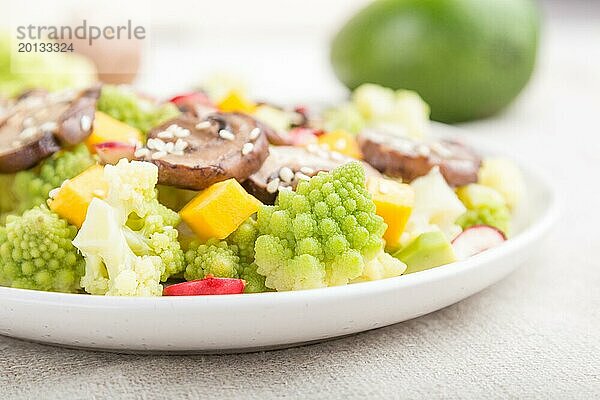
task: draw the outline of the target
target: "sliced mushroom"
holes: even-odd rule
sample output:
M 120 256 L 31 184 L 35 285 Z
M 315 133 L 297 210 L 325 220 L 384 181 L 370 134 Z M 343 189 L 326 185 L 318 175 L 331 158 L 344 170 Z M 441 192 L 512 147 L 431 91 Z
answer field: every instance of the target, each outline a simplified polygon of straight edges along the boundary
M 159 183 L 184 189 L 199 190 L 205 189 L 215 183 L 231 178 L 243 181 L 258 170 L 268 155 L 268 142 L 264 132 L 253 118 L 244 114 L 232 113 L 216 113 L 203 120 L 188 114 L 184 114 L 157 127 L 150 132 L 147 148 L 136 150 L 136 157 L 153 163 L 159 167 Z
M 450 185 L 456 187 L 476 182 L 478 173 L 481 163 L 481 158 L 469 147 L 454 140 L 431 140 L 420 142 L 407 138 L 395 136 L 378 131 L 368 130 L 359 135 L 358 140 L 364 159 L 383 174 L 393 177 L 400 177 L 405 180 L 411 181 L 418 177 L 425 175 L 435 166 L 439 166 L 441 173 Z
M 259 170 L 248 178 L 243 184 L 247 191 L 266 204 L 273 204 L 281 187 L 295 189 L 300 180 L 307 179 L 322 171 L 329 171 L 343 164 L 355 160 L 337 153 L 333 153 L 311 144 L 308 148 L 289 146 L 271 146 L 269 155 Z M 380 176 L 379 172 L 364 162 L 366 176 Z
M 40 161 L 59 150 L 62 145 L 73 145 L 81 142 L 91 133 L 96 101 L 99 95 L 99 88 L 92 88 L 79 93 L 70 91 L 55 93 L 48 93 L 41 91 L 31 91 L 23 95 L 5 111 L 4 117 L 0 117 L 0 173 L 11 173 L 30 168 L 34 166 Z
M 97 101 L 100 95 L 100 86 L 83 91 L 60 116 L 58 122 L 58 130 L 56 134 L 60 142 L 64 145 L 74 145 L 79 143 L 86 139 L 91 133 L 94 119 Z

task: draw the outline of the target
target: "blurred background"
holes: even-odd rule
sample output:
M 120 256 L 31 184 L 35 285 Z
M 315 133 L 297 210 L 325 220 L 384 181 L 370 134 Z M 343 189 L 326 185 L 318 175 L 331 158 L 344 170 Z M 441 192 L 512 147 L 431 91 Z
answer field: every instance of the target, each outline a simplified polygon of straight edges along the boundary
M 65 24 L 101 16 L 106 21 L 121 21 L 125 18 L 146 26 L 150 38 L 144 42 L 139 68 L 134 83 L 148 92 L 158 95 L 168 95 L 204 81 L 216 72 L 227 72 L 243 79 L 254 96 L 280 102 L 332 102 L 348 94 L 347 90 L 336 78 L 331 67 L 329 56 L 331 38 L 349 18 L 372 0 L 348 0 L 341 2 L 314 0 L 291 1 L 257 0 L 250 2 L 223 0 L 217 2 L 186 0 L 170 1 L 108 1 L 100 2 L 68 0 L 45 2 L 39 0 L 24 2 L 1 0 L 1 24 L 9 29 L 19 22 L 40 21 L 49 24 Z M 560 95 L 561 86 L 568 83 L 583 86 L 589 91 L 600 92 L 598 72 L 600 64 L 600 2 L 591 0 L 539 0 L 543 18 L 540 50 L 533 84 L 554 84 L 553 95 Z M 96 50 L 103 61 L 123 58 L 123 64 L 137 66 L 136 51 L 129 49 L 123 51 L 110 47 Z M 549 75 L 561 82 L 545 82 Z

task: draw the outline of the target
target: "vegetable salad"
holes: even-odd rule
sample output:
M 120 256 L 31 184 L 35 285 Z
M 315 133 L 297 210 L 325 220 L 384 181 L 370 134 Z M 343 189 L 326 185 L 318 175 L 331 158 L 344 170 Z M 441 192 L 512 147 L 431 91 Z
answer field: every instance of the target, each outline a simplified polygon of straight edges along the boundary
M 511 235 L 511 218 L 524 192 L 519 168 L 506 159 L 486 158 L 459 141 L 434 138 L 429 133 L 429 108 L 415 92 L 393 90 L 370 84 L 357 88 L 347 102 L 313 114 L 304 106 L 285 108 L 253 100 L 239 88 L 215 84 L 162 101 L 138 94 L 133 88 L 108 85 L 82 93 L 33 91 L 5 101 L 0 117 L 0 285 L 35 290 L 116 296 L 207 295 L 299 290 L 351 284 L 394 277 L 438 267 L 466 258 L 500 244 Z

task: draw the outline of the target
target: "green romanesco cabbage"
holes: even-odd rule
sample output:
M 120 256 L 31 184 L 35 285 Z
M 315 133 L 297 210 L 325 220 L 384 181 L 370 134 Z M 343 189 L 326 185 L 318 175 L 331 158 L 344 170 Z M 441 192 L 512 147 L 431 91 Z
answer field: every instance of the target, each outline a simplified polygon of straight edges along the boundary
M 4 223 L 7 216 L 12 213 L 18 208 L 19 202 L 14 193 L 13 189 L 15 174 L 0 174 L 0 225 Z
M 60 186 L 65 180 L 70 179 L 78 175 L 96 162 L 94 158 L 90 153 L 85 145 L 81 144 L 72 149 L 60 151 L 43 161 L 36 168 L 16 173 L 13 184 L 12 189 L 16 203 L 16 208 L 12 211 L 18 215 L 35 206 L 45 203 L 51 190 Z
M 246 281 L 245 293 L 256 293 L 268 291 L 265 285 L 265 277 L 257 273 L 257 267 L 254 263 L 254 244 L 258 234 L 257 224 L 253 218 L 249 218 L 235 231 L 223 241 L 212 239 L 203 244 L 192 242 L 186 254 L 187 267 L 184 277 L 188 280 L 203 279 L 208 273 L 217 277 L 240 278 Z
M 495 227 L 500 230 L 506 235 L 510 233 L 511 212 L 506 202 L 501 194 L 492 188 L 478 184 L 471 184 L 457 189 L 457 194 L 459 198 L 467 208 L 467 211 L 458 218 L 456 223 L 464 229 L 476 225 L 487 225 Z
M 181 113 L 173 103 L 157 104 L 138 95 L 127 86 L 104 85 L 99 99 L 97 105 L 97 109 L 117 119 L 146 133 L 158 125 L 170 119 L 177 117 Z
M 86 274 L 82 280 L 82 285 L 88 293 L 97 294 L 136 296 L 160 295 L 159 283 L 184 270 L 184 255 L 178 240 L 178 233 L 175 227 L 179 222 L 178 214 L 158 203 L 155 187 L 158 177 L 158 168 L 151 163 L 122 160 L 116 165 L 107 165 L 104 169 L 104 176 L 109 185 L 107 197 L 103 200 L 96 199 L 92 201 L 83 225 L 74 242 L 86 257 Z
M 197 242 L 192 243 L 186 254 L 187 267 L 184 276 L 186 280 L 192 280 L 201 279 L 210 274 L 216 277 L 229 278 L 238 278 L 241 267 L 240 258 L 237 253 L 237 248 L 234 246 L 229 246 L 227 242 L 214 239 L 210 239 L 205 243 L 201 244 Z
M 77 292 L 80 288 L 80 280 L 84 272 L 84 261 L 71 242 L 78 230 L 42 205 L 27 211 L 21 216 L 9 216 L 5 227 L 0 227 L 0 285 L 47 291 L 70 292 Z
M 375 257 L 382 250 L 384 243 L 382 236 L 387 227 L 382 218 L 375 214 L 375 205 L 365 187 L 365 173 L 361 163 L 353 162 L 339 167 L 328 173 L 322 172 L 308 181 L 301 182 L 294 193 L 290 190 L 280 191 L 275 206 L 264 206 L 259 209 L 257 220 L 260 234 L 255 242 L 255 261 L 258 273 L 266 277 L 266 286 L 279 291 L 306 289 L 345 284 L 363 274 L 365 263 Z

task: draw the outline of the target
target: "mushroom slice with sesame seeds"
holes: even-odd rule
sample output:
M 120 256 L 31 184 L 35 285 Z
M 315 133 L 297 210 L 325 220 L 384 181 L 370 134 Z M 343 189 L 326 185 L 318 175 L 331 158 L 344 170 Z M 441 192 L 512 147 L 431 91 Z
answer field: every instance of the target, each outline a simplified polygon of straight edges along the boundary
M 205 189 L 213 184 L 233 177 L 241 182 L 257 171 L 267 157 L 269 151 L 267 137 L 253 117 L 239 113 L 213 113 L 205 119 L 200 119 L 190 114 L 184 114 L 161 125 L 149 132 L 149 139 L 146 147 L 148 151 L 138 151 L 139 158 L 153 163 L 159 167 L 159 183 L 184 189 L 197 190 Z M 172 132 L 172 137 L 162 132 Z M 260 131 L 257 135 L 257 127 Z
M 0 122 L 0 173 L 13 173 L 33 167 L 41 160 L 60 150 L 62 146 L 70 146 L 82 142 L 91 133 L 96 103 L 100 93 L 100 87 L 94 87 L 78 93 L 73 91 L 50 93 L 39 90 L 30 91 L 22 95 L 5 110 Z
M 243 184 L 247 191 L 266 204 L 274 204 L 278 191 L 284 188 L 294 189 L 300 181 L 308 179 L 321 171 L 329 171 L 338 166 L 356 160 L 343 156 L 339 159 L 330 152 L 317 148 L 312 151 L 308 148 L 289 146 L 271 146 L 269 155 L 259 170 L 248 178 Z M 378 171 L 363 162 L 367 176 L 381 176 Z
M 449 185 L 456 187 L 477 182 L 477 177 L 481 162 L 481 158 L 475 151 L 458 141 L 442 139 L 443 140 L 430 139 L 423 141 L 418 141 L 408 138 L 395 136 L 380 130 L 369 129 L 361 133 L 358 137 L 359 145 L 365 161 L 384 174 L 393 177 L 399 177 L 407 181 L 411 181 L 428 173 L 433 167 L 437 166 Z

